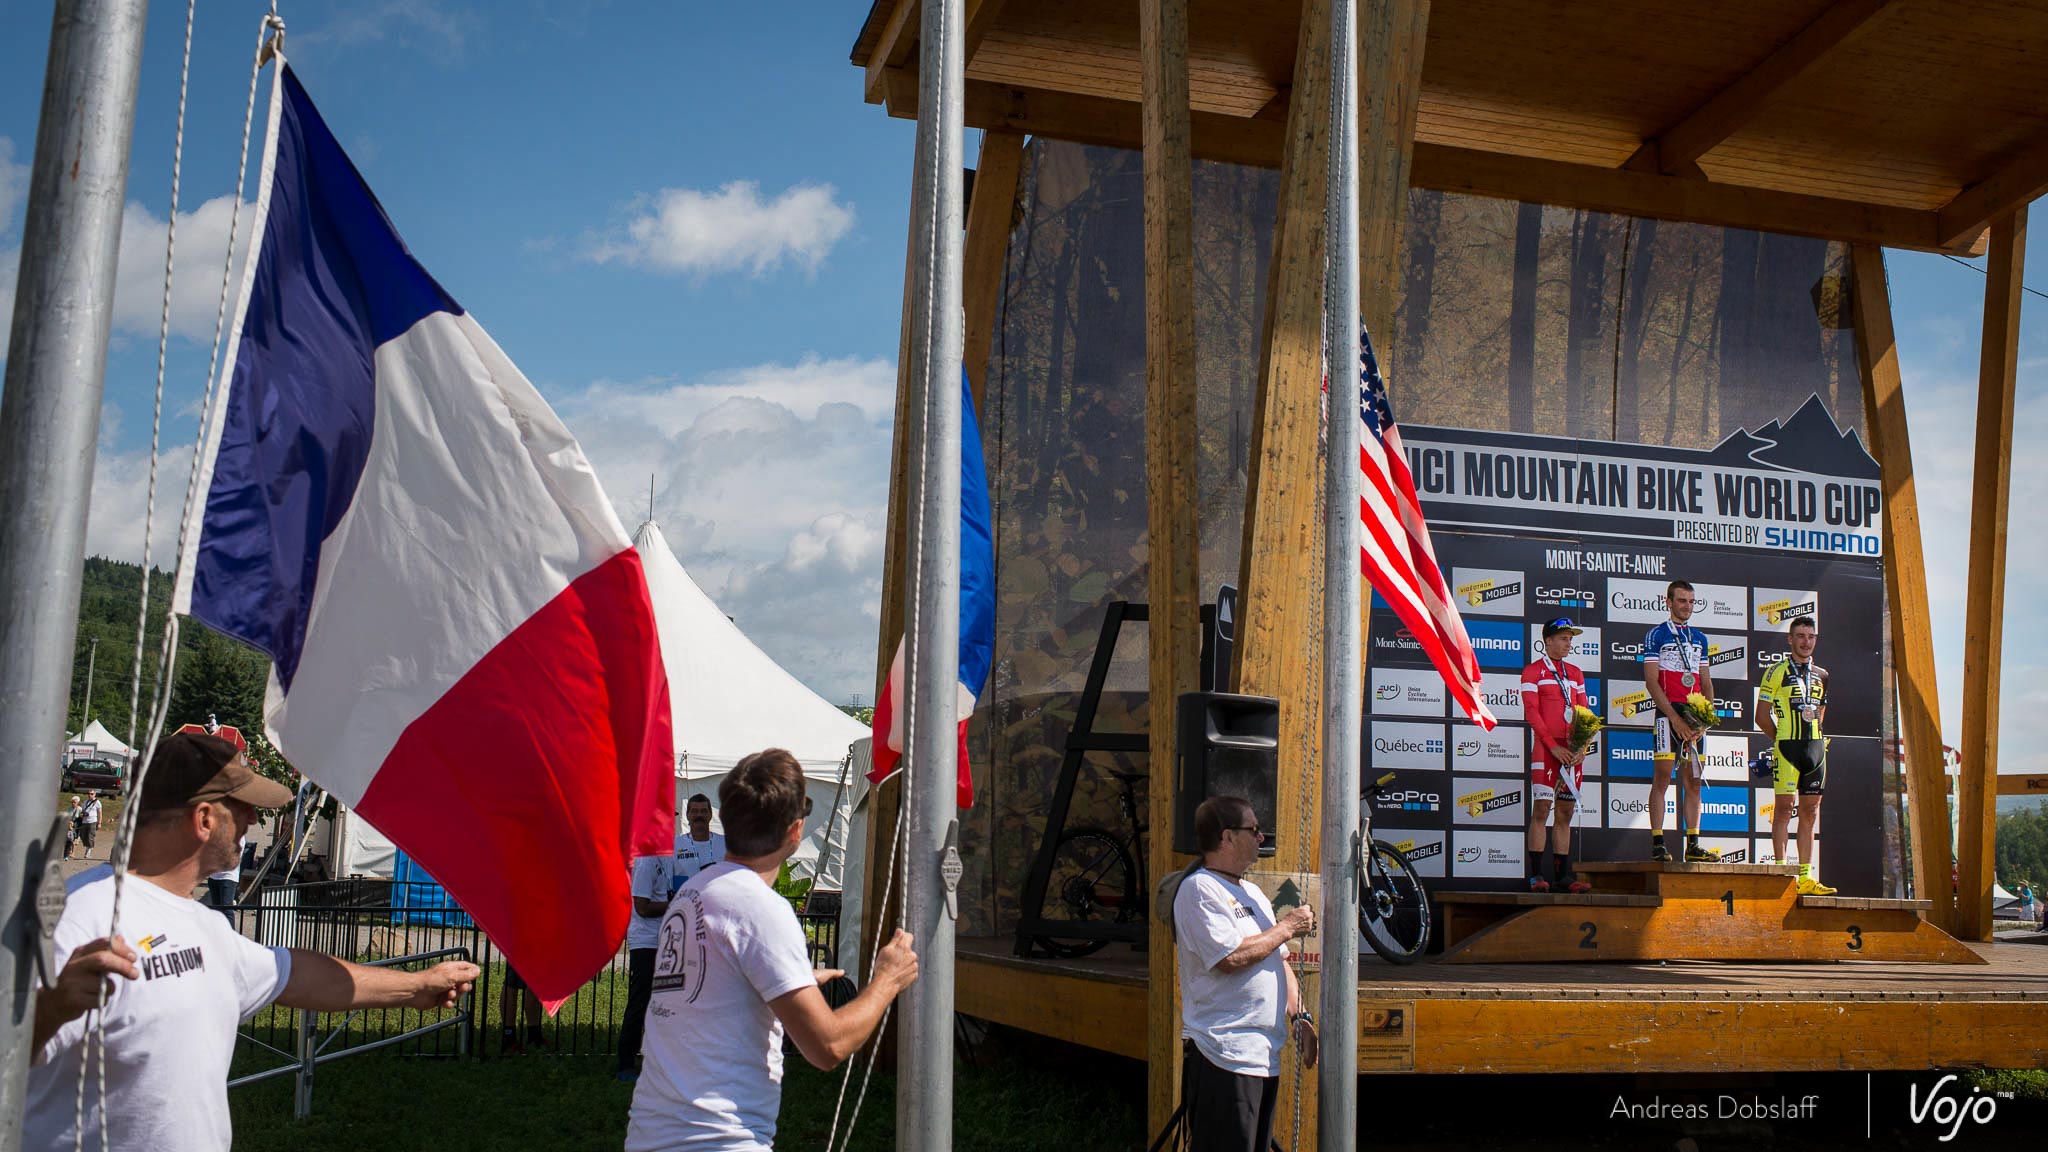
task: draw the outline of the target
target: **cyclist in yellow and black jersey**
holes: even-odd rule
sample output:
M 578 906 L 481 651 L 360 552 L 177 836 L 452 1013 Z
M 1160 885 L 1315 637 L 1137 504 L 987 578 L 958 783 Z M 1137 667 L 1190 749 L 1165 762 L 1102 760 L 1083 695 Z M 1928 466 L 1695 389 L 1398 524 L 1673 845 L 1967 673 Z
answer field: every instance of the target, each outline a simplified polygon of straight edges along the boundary
M 1818 639 L 1817 622 L 1809 615 L 1796 618 L 1787 630 L 1791 657 L 1765 672 L 1758 694 L 1757 715 L 1761 729 L 1772 741 L 1775 761 L 1772 836 L 1776 860 L 1786 860 L 1788 833 L 1796 794 L 1799 853 L 1798 892 L 1803 895 L 1827 895 L 1836 891 L 1820 882 L 1815 862 L 1814 835 L 1826 777 L 1826 740 L 1823 729 L 1827 698 L 1828 672 L 1812 660 Z

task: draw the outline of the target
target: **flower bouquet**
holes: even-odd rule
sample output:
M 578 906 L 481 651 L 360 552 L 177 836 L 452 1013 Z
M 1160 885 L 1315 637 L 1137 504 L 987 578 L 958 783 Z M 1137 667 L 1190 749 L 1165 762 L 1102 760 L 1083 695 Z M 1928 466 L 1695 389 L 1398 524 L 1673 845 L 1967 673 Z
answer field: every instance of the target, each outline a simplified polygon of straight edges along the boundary
M 1674 709 L 1685 723 L 1695 729 L 1703 732 L 1711 728 L 1717 723 L 1719 718 L 1712 701 L 1701 693 L 1695 692 L 1686 696 L 1683 700 L 1674 702 Z
M 1586 751 L 1598 733 L 1604 729 L 1605 725 L 1601 717 L 1589 707 L 1577 704 L 1570 711 L 1570 723 L 1566 743 L 1570 751 L 1577 755 Z

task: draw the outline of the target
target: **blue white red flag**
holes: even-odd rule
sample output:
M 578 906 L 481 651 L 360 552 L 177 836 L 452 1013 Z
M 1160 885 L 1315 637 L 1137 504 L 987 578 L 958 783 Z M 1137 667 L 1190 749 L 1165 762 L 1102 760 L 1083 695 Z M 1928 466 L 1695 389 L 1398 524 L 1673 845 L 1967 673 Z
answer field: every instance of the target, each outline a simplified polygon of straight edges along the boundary
M 252 273 L 245 274 L 221 393 L 208 417 L 193 524 L 188 526 L 175 608 L 270 655 L 264 722 L 278 750 L 430 871 L 490 935 L 543 1001 L 560 1002 L 609 961 L 627 928 L 629 860 L 672 848 L 673 744 L 664 665 L 640 559 L 577 441 L 489 336 L 414 259 L 289 67 L 281 69 L 271 98 Z
M 1460 614 L 1443 579 L 1369 335 L 1361 325 L 1361 364 L 1358 402 L 1364 431 L 1360 438 L 1361 514 L 1365 530 L 1362 548 L 1362 572 L 1421 645 L 1459 705 L 1474 722 L 1489 730 L 1496 725 L 1481 692 L 1481 671 Z
M 990 503 L 982 447 L 969 379 L 964 369 L 961 374 L 962 437 L 960 491 L 960 588 L 959 592 L 956 801 L 961 809 L 973 806 L 973 786 L 967 736 L 969 722 L 992 665 L 994 642 L 995 588 Z M 904 646 L 900 640 L 873 716 L 872 766 L 867 778 L 877 785 L 895 771 L 905 746 Z

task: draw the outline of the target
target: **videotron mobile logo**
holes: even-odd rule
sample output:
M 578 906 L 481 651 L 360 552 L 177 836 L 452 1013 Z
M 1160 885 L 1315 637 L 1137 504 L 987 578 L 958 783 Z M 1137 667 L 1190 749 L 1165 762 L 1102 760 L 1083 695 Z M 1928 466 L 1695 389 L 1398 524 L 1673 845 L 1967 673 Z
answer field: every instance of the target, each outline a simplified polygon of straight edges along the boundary
M 1709 644 L 1709 667 L 1740 663 L 1746 655 L 1746 645 L 1731 645 Z
M 1655 707 L 1646 690 L 1624 694 L 1615 698 L 1612 705 L 1613 709 L 1621 715 L 1630 718 L 1641 716 L 1652 712 Z
M 1758 604 L 1756 610 L 1763 623 L 1773 627 L 1780 626 L 1797 617 L 1815 615 L 1818 610 L 1817 600 L 1811 598 L 1799 600 L 1781 598 Z
M 1394 847 L 1413 863 L 1440 856 L 1443 851 L 1443 843 L 1440 839 L 1419 845 L 1413 838 L 1396 842 Z
M 1747 863 L 1749 853 L 1747 849 L 1739 849 L 1722 853 L 1721 863 Z
M 1511 807 L 1521 802 L 1520 790 L 1502 793 L 1492 787 L 1457 797 L 1457 804 L 1465 809 L 1470 817 L 1477 818 L 1487 813 Z
M 1514 596 L 1521 592 L 1522 585 L 1519 581 L 1503 582 L 1492 579 L 1486 579 L 1461 585 L 1456 588 L 1456 594 L 1473 607 Z

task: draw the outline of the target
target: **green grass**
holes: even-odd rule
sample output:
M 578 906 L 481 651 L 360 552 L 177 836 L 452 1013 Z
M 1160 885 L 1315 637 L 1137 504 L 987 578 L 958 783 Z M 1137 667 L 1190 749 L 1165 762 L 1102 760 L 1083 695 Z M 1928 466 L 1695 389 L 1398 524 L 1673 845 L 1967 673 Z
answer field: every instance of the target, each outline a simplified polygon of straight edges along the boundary
M 292 1085 L 288 1077 L 231 1092 L 236 1148 L 242 1152 L 428 1148 L 441 1152 L 469 1149 L 516 1152 L 527 1149 L 618 1149 L 622 1144 L 633 1087 L 613 1081 L 610 1057 L 542 1055 L 480 1060 L 415 1058 L 371 1053 L 320 1067 L 315 1083 L 313 1116 L 302 1123 L 291 1117 Z M 993 1056 L 981 1067 L 960 1066 L 955 1081 L 956 1147 L 966 1152 L 1062 1148 L 1128 1148 L 1142 1145 L 1143 1066 L 1062 1048 L 1052 1052 L 1019 1037 L 1018 1047 Z M 822 1073 L 793 1055 L 787 1059 L 778 1147 L 817 1148 L 825 1143 L 841 1081 L 840 1072 Z M 886 1067 L 877 1067 L 851 1148 L 867 1152 L 887 1152 L 894 1147 L 895 1078 Z

